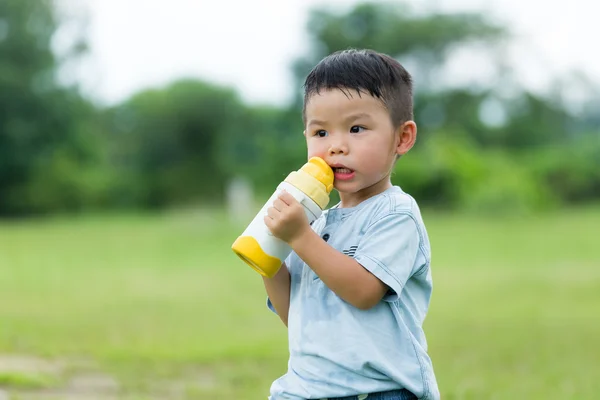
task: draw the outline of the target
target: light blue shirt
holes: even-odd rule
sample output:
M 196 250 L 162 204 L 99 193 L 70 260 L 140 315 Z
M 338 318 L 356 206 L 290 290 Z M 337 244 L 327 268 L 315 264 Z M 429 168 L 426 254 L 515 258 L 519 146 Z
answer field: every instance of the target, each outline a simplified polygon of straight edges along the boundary
M 351 208 L 341 208 L 337 205 L 326 211 L 312 225 L 313 230 L 326 239 L 331 246 L 354 259 L 391 288 L 381 302 L 369 310 L 361 310 L 344 301 L 328 288 L 311 269 L 293 251 L 286 261 L 291 277 L 290 302 L 288 321 L 289 351 L 288 372 L 272 384 L 270 400 L 316 399 L 356 395 L 405 388 L 421 399 L 436 400 L 440 397 L 422 326 L 429 305 L 432 288 L 429 239 L 415 200 L 395 186 Z M 267 307 L 276 312 L 268 298 Z

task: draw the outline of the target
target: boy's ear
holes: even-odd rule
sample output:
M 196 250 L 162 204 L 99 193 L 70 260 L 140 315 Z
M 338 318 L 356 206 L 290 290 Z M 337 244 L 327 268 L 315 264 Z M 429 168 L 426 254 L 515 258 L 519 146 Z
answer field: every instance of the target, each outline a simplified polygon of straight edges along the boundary
M 306 137 L 306 130 L 303 131 L 303 136 Z
M 415 121 L 407 121 L 398 128 L 396 133 L 397 137 L 396 153 L 401 156 L 407 153 L 414 145 L 416 141 L 417 131 L 417 127 Z

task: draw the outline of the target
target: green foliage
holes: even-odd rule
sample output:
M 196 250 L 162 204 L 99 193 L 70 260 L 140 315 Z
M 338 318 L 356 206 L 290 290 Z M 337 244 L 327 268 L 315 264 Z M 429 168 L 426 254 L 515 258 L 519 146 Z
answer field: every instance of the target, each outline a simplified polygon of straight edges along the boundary
M 0 127 L 0 194 L 0 215 L 33 213 L 54 211 L 85 203 L 90 199 L 73 192 L 72 184 L 74 180 L 83 180 L 84 176 L 74 177 L 79 172 L 88 173 L 87 163 L 91 163 L 102 147 L 83 129 L 96 111 L 72 89 L 64 88 L 57 83 L 56 73 L 59 67 L 51 48 L 51 41 L 59 23 L 51 1 L 39 0 L 5 0 L 0 3 Z
M 573 122 L 574 118 L 570 116 L 567 110 L 561 108 L 550 99 L 545 99 L 530 93 L 524 93 L 506 104 L 510 114 L 510 119 L 499 135 L 502 140 L 498 140 L 497 144 L 504 147 L 513 149 L 537 147 L 546 145 L 550 142 L 558 143 L 562 141 L 569 129 L 569 124 Z
M 555 204 L 553 194 L 536 177 L 528 168 L 509 153 L 483 149 L 473 144 L 463 132 L 444 132 L 444 137 L 438 132 L 420 147 L 410 152 L 398 161 L 393 180 L 423 203 L 447 209 L 456 209 L 460 208 L 477 212 L 507 213 L 514 212 L 518 213 L 551 207 Z
M 114 160 L 127 178 L 122 182 L 124 191 L 130 186 L 130 199 L 122 199 L 126 203 L 143 206 L 158 207 L 195 200 L 218 200 L 223 192 L 224 185 L 228 177 L 222 158 L 228 149 L 228 143 L 235 142 L 244 135 L 241 119 L 246 111 L 233 90 L 198 81 L 180 80 L 163 89 L 147 90 L 137 95 L 109 112 L 109 135 L 116 145 L 110 148 Z
M 307 160 L 301 115 L 301 96 L 296 96 L 291 105 L 267 106 L 244 104 L 234 89 L 192 79 L 181 79 L 163 87 L 147 89 L 108 109 L 96 107 L 74 89 L 61 86 L 56 77 L 65 60 L 56 58 L 51 48 L 52 38 L 62 22 L 50 0 L 7 0 L 0 3 L 0 216 L 83 211 L 121 207 L 164 208 L 195 203 L 222 203 L 228 180 L 240 176 L 251 179 L 260 197 L 271 193 L 278 183 Z M 416 13 L 407 4 L 361 3 L 347 10 L 313 9 L 307 25 L 312 47 L 292 66 L 297 89 L 311 67 L 330 52 L 351 47 L 376 49 L 408 62 L 426 77 L 415 95 L 414 115 L 419 128 L 419 139 L 415 148 L 398 162 L 393 179 L 422 203 L 443 208 L 495 213 L 549 208 L 557 204 L 599 200 L 600 196 L 600 156 L 595 99 L 585 106 L 583 118 L 577 121 L 557 98 L 548 98 L 522 90 L 508 96 L 496 90 L 507 82 L 500 76 L 488 87 L 456 87 L 440 90 L 432 79 L 456 49 L 475 42 L 491 49 L 511 35 L 506 27 L 496 25 L 482 15 L 463 13 L 446 14 Z M 491 101 L 501 115 L 493 124 L 484 115 Z M 71 57 L 86 48 L 81 38 L 75 38 Z
M 256 106 L 258 107 L 247 107 L 245 112 L 241 119 L 240 129 L 236 132 L 237 136 L 227 143 L 227 147 L 221 150 L 223 167 L 230 176 L 243 176 L 250 179 L 254 184 L 259 192 L 271 192 L 278 183 L 290 172 L 306 161 L 306 150 L 302 124 L 296 112 L 287 112 L 278 108 Z
M 558 193 L 563 201 L 567 203 L 576 203 L 595 200 L 600 198 L 600 133 L 595 133 L 563 143 L 552 144 L 534 153 L 522 155 L 523 162 L 529 164 L 531 170 L 538 180 L 548 187 L 553 193 Z
M 505 36 L 505 29 L 486 20 L 483 15 L 466 13 L 452 14 L 430 14 L 424 15 L 413 12 L 407 4 L 390 3 L 369 3 L 365 2 L 357 5 L 347 12 L 337 12 L 327 8 L 315 9 L 311 14 L 306 28 L 314 45 L 309 55 L 298 60 L 294 68 L 296 78 L 300 83 L 312 67 L 322 58 L 332 52 L 349 48 L 371 48 L 401 58 L 414 57 L 418 63 L 418 67 L 434 68 L 442 64 L 445 59 L 456 46 L 474 42 L 491 43 Z

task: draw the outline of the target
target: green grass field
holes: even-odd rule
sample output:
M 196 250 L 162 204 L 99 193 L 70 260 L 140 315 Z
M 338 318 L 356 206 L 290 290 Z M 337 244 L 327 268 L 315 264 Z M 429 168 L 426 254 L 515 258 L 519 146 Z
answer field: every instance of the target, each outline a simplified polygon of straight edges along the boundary
M 287 330 L 265 306 L 265 294 L 260 276 L 238 260 L 229 249 L 232 242 L 246 224 L 231 225 L 220 211 L 148 216 L 95 216 L 22 222 L 0 222 L 0 392 L 17 399 L 266 399 L 271 382 L 285 371 L 287 360 Z M 433 246 L 434 295 L 425 328 L 443 399 L 598 399 L 600 392 L 600 207 L 541 216 L 493 218 L 423 212 Z

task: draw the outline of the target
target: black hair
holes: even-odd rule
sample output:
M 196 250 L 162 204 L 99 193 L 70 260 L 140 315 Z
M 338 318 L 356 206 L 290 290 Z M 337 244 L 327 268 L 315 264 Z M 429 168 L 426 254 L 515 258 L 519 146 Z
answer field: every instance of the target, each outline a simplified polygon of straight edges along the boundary
M 403 66 L 395 59 L 385 54 L 368 49 L 348 49 L 335 52 L 321 60 L 311 71 L 308 75 L 303 86 L 304 91 L 303 119 L 306 124 L 306 105 L 311 96 L 323 89 L 339 89 L 343 91 L 353 90 L 360 94 L 365 92 L 381 100 L 388 110 L 393 124 L 396 128 L 405 122 L 413 119 L 412 78 Z

